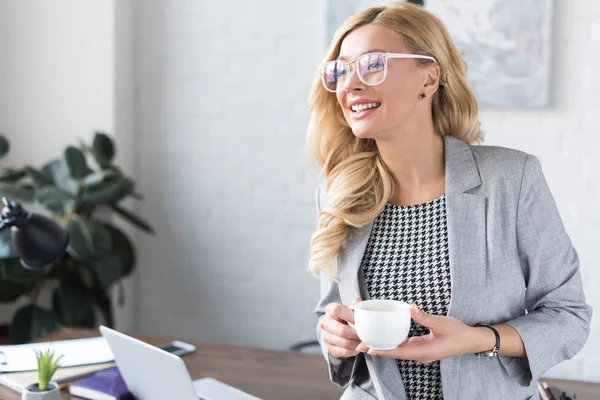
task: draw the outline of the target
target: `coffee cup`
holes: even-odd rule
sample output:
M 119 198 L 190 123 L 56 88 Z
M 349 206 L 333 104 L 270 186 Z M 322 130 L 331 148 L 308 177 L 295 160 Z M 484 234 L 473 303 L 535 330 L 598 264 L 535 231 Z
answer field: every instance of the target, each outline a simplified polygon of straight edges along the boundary
M 376 350 L 389 350 L 394 349 L 406 340 L 409 331 L 411 319 L 410 309 L 410 305 L 405 302 L 392 300 L 366 300 L 357 303 L 351 307 L 354 311 L 354 327 L 360 340 L 370 348 Z

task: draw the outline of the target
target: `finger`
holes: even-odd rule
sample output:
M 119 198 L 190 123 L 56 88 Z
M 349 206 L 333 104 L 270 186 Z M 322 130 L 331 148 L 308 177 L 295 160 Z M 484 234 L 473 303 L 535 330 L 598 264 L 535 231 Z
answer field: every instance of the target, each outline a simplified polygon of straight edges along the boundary
M 331 303 L 327 305 L 325 310 L 328 315 L 339 320 L 347 322 L 354 322 L 353 310 L 339 303 Z
M 346 358 L 355 356 L 359 353 L 355 350 L 346 349 L 332 345 L 333 346 L 327 346 L 327 350 L 330 355 L 336 358 Z
M 340 323 L 336 321 L 337 323 L 329 325 L 330 332 L 340 337 L 353 340 L 360 341 L 355 329 L 345 324 Z
M 353 306 L 359 302 L 363 301 L 362 300 L 361 298 L 356 298 L 356 299 L 352 301 L 351 306 Z
M 368 352 L 370 349 L 365 343 L 361 342 L 360 343 L 356 348 L 357 351 L 362 352 Z M 408 337 L 405 341 L 400 344 L 400 346 L 401 346 L 409 342 L 409 341 Z
M 353 324 L 354 324 L 354 305 L 362 301 L 362 299 L 360 298 L 356 298 L 356 299 L 352 301 L 351 306 L 349 307 L 352 311 L 352 319 L 347 321 L 349 322 Z
M 405 360 L 436 360 L 435 351 L 430 343 L 414 345 L 409 342 L 392 350 L 381 351 L 372 349 L 368 350 L 368 354 Z
M 360 343 L 356 348 L 357 351 L 362 352 L 367 352 L 369 351 L 369 347 L 365 344 L 361 342 Z
M 360 342 L 359 340 L 349 339 L 338 336 L 326 331 L 322 332 L 322 341 L 328 345 L 331 345 L 351 350 L 356 350 L 356 348 Z
M 406 343 L 413 345 L 421 345 L 427 342 L 428 340 L 428 335 L 426 336 L 414 336 L 410 338 L 402 344 L 408 344 Z
M 418 308 L 417 304 L 411 304 L 411 317 L 416 323 L 428 328 L 436 328 L 440 320 L 440 316 L 431 315 Z
M 333 318 L 326 315 L 319 324 L 323 332 L 328 332 L 335 335 L 346 339 L 350 339 L 360 341 L 357 335 L 356 330 L 348 325 L 338 321 L 338 320 Z

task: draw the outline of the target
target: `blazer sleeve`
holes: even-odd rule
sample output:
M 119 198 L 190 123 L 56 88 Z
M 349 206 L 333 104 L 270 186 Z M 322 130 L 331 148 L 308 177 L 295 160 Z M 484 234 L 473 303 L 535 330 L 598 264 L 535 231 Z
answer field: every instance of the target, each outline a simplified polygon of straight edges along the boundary
M 555 202 L 544 177 L 540 163 L 534 156 L 529 155 L 525 163 L 518 203 L 517 218 L 517 245 L 520 259 L 527 283 L 526 296 L 526 314 L 508 322 L 519 334 L 524 344 L 527 358 L 499 357 L 511 375 L 520 379 L 520 383 L 527 386 L 537 381 L 547 370 L 561 362 L 572 357 L 580 351 L 588 338 L 592 309 L 586 302 L 580 273 L 578 256 L 565 229 Z
M 322 318 L 325 314 L 325 308 L 330 303 L 341 303 L 341 299 L 337 282 L 329 278 L 325 273 L 320 272 L 320 299 L 315 309 L 315 312 L 318 318 L 317 329 L 317 339 L 320 344 L 323 355 L 328 365 L 330 380 L 339 387 L 347 387 L 355 375 L 358 362 L 358 356 L 346 358 L 336 358 L 332 356 L 327 352 L 325 344 L 321 341 L 321 330 L 319 324 Z M 324 181 L 317 187 L 316 198 L 317 210 L 320 214 L 322 197 L 325 195 L 325 182 Z

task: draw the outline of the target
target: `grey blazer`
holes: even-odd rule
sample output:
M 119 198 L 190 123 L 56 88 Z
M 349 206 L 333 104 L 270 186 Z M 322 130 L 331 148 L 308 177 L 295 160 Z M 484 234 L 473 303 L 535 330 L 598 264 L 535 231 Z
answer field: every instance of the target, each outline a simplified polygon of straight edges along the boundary
M 501 357 L 488 359 L 469 354 L 440 360 L 444 400 L 470 399 L 505 400 L 537 399 L 537 379 L 551 367 L 574 356 L 587 340 L 592 310 L 586 303 L 579 271 L 578 257 L 565 230 L 560 216 L 537 159 L 520 151 L 490 146 L 472 146 L 447 135 L 445 141 L 447 219 L 452 291 L 448 315 L 461 320 L 469 325 L 508 323 L 520 334 L 527 353 L 527 358 Z M 395 359 L 362 353 L 349 359 L 336 359 L 330 356 L 321 342 L 332 382 L 346 389 L 341 399 L 407 399 Z M 321 298 L 316 308 L 318 319 L 324 314 L 327 303 L 336 302 L 348 305 L 356 298 L 369 298 L 360 266 L 372 227 L 372 223 L 350 233 L 337 260 L 338 276 L 336 282 L 321 274 Z M 318 209 L 327 204 L 326 190 L 322 188 L 317 195 Z

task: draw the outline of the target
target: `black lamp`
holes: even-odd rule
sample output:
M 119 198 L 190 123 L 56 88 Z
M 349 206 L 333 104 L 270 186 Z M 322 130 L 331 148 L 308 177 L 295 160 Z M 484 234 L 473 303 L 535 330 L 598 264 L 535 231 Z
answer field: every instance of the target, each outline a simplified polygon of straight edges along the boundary
M 4 207 L 1 213 L 0 224 L 0 232 L 6 228 L 11 227 L 11 232 L 14 245 L 17 252 L 21 259 L 21 264 L 28 269 L 38 270 L 58 259 L 64 252 L 69 242 L 69 235 L 67 231 L 57 223 L 51 219 L 41 215 L 28 212 L 18 203 L 11 202 L 3 196 L 2 201 Z

